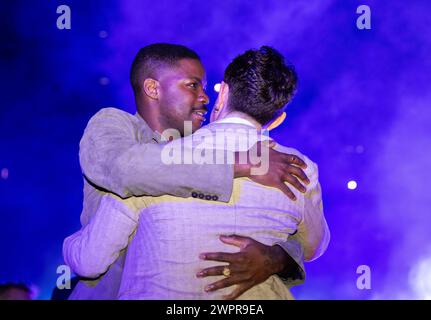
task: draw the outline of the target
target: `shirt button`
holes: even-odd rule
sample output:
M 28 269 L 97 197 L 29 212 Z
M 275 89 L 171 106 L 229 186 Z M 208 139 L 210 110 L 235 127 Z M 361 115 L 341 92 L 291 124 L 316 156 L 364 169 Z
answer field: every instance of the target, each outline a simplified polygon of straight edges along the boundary
M 199 196 L 200 199 L 203 199 L 204 198 L 204 194 L 200 193 Z
M 197 198 L 198 196 L 199 195 L 195 192 L 192 192 L 192 196 L 193 198 Z
M 207 200 L 211 200 L 212 198 L 212 196 L 210 195 L 206 195 L 205 198 Z
M 215 196 L 212 196 L 212 200 L 217 201 L 218 200 L 218 196 L 217 195 L 213 195 Z

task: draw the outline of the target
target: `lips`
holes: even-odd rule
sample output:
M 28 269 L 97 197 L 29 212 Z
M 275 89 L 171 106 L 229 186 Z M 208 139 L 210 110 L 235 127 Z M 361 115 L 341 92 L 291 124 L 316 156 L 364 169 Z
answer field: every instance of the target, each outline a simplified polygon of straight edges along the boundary
M 201 109 L 197 109 L 193 110 L 193 117 L 202 122 L 204 122 L 206 120 L 205 116 L 207 113 L 207 109 L 203 108 L 199 108 Z

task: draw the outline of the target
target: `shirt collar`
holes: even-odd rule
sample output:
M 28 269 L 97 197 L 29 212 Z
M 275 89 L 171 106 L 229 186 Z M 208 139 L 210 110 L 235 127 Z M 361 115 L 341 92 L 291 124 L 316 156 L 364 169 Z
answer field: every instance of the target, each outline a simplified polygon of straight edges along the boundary
M 243 118 L 235 116 L 229 116 L 227 117 L 213 122 L 216 123 L 223 123 L 238 124 L 242 124 L 250 127 L 254 129 L 259 131 L 253 123 Z M 269 134 L 269 130 L 263 129 L 259 132 L 261 133 L 261 137 L 260 139 L 264 140 L 271 139 Z
M 160 143 L 162 142 L 162 138 L 161 134 L 157 132 L 152 130 L 146 122 L 140 115 L 137 111 L 135 114 L 135 116 L 142 125 L 144 128 L 143 133 L 147 135 L 151 134 L 150 138 L 155 141 L 155 142 Z
M 229 117 L 228 115 L 228 117 L 215 121 L 215 123 L 228 123 L 239 124 L 243 124 L 251 127 L 256 128 L 251 122 L 243 118 L 238 117 L 234 116 Z

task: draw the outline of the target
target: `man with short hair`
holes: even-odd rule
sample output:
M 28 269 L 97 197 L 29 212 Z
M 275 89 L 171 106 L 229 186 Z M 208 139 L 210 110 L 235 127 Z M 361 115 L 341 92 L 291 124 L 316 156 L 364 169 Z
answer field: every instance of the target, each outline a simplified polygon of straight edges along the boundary
M 182 46 L 166 44 L 154 44 L 141 49 L 132 65 L 131 78 L 138 113 L 134 116 L 117 109 L 103 109 L 90 120 L 80 144 L 80 161 L 84 176 L 84 207 L 81 219 L 83 226 L 81 230 L 65 240 L 63 249 L 65 260 L 77 274 L 91 278 L 102 276 L 95 281 L 80 282 L 72 294 L 71 299 L 111 299 L 117 296 L 119 283 L 125 251 L 137 225 L 144 195 L 159 196 L 168 194 L 180 197 L 188 197 L 199 194 L 209 201 L 229 201 L 232 191 L 232 178 L 245 176 L 270 186 L 278 187 L 287 193 L 292 191 L 282 182 L 287 181 L 299 188 L 303 188 L 295 176 L 307 182 L 304 172 L 297 167 L 305 164 L 296 155 L 285 155 L 270 149 L 270 171 L 259 177 L 250 175 L 251 163 L 244 164 L 180 165 L 170 166 L 162 163 L 161 154 L 164 146 L 161 134 L 164 130 L 172 128 L 179 130 L 183 134 L 184 121 L 191 121 L 193 130 L 198 129 L 204 120 L 208 98 L 204 90 L 205 82 L 205 72 L 198 56 L 191 50 Z M 270 270 L 285 270 L 295 278 L 302 270 L 302 248 L 298 241 L 291 239 L 270 250 L 269 261 L 277 267 Z M 255 265 L 261 269 L 262 255 L 258 252 L 246 252 L 250 262 L 245 268 Z M 121 229 L 119 238 L 112 239 L 111 235 Z M 239 158 L 239 152 L 229 152 L 232 157 Z M 113 229 L 99 228 L 104 225 L 110 225 Z M 110 254 L 99 258 L 102 251 Z M 280 246 L 284 247 L 293 257 L 289 256 Z M 124 213 L 124 205 L 129 211 Z M 187 151 L 193 153 L 193 147 Z M 113 205 L 112 198 L 118 204 Z M 236 263 L 244 267 L 244 263 Z

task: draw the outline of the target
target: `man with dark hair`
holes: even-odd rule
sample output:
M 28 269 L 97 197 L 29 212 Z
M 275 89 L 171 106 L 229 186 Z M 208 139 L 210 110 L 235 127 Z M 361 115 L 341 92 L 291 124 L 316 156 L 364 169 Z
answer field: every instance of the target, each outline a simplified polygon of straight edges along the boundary
M 274 119 L 293 97 L 296 91 L 297 81 L 297 76 L 293 67 L 285 64 L 283 56 L 281 54 L 267 46 L 262 46 L 259 51 L 250 50 L 239 56 L 230 63 L 226 69 L 224 75 L 224 81 L 229 87 L 229 98 L 228 105 L 230 110 L 245 113 L 263 125 Z
M 148 45 L 139 51 L 132 64 L 130 76 L 130 80 L 134 93 L 138 112 L 153 130 L 160 133 L 167 128 L 174 128 L 179 130 L 182 136 L 184 136 L 184 121 L 193 121 L 193 132 L 201 127 L 204 114 L 206 113 L 209 100 L 203 89 L 203 85 L 207 85 L 204 76 L 203 66 L 201 65 L 199 56 L 193 51 L 181 45 L 163 44 Z M 156 100 L 154 94 L 157 92 L 156 83 L 163 85 L 163 71 L 167 69 L 172 69 L 178 67 L 183 73 L 186 68 L 192 68 L 196 75 L 202 75 L 202 78 L 195 77 L 190 78 L 185 85 L 200 94 L 197 105 L 191 108 L 187 105 L 193 104 L 190 100 L 179 99 L 178 92 L 172 91 L 166 91 L 166 95 Z M 157 108 L 152 107 L 155 101 L 158 105 Z M 199 93 L 199 85 L 202 91 Z
M 137 112 L 134 116 L 114 108 L 103 109 L 90 120 L 80 144 L 80 161 L 84 176 L 84 207 L 81 217 L 82 229 L 65 240 L 63 250 L 65 260 L 77 274 L 97 280 L 79 283 L 72 295 L 71 299 L 113 299 L 117 297 L 125 251 L 137 225 L 142 204 L 146 196 L 172 195 L 178 197 L 197 197 L 211 201 L 229 202 L 232 194 L 232 178 L 237 177 L 246 177 L 268 186 L 277 187 L 291 197 L 293 193 L 283 182 L 287 181 L 302 192 L 306 191 L 297 178 L 307 182 L 307 177 L 299 167 L 305 167 L 304 162 L 297 155 L 287 155 L 269 149 L 269 171 L 260 176 L 252 176 L 253 164 L 247 163 L 200 165 L 195 164 L 169 165 L 164 164 L 161 156 L 164 146 L 162 139 L 164 130 L 174 128 L 183 136 L 190 132 L 183 129 L 185 120 L 192 122 L 192 132 L 202 126 L 207 109 L 208 98 L 204 90 L 206 83 L 205 72 L 197 54 L 183 46 L 167 44 L 154 44 L 140 50 L 133 63 L 131 73 L 131 82 L 134 90 Z M 259 250 L 250 250 L 262 244 L 252 242 L 241 254 L 231 256 L 237 260 L 231 262 L 246 269 L 252 278 L 263 272 L 267 276 L 275 272 L 285 271 L 295 280 L 302 271 L 302 246 L 296 239 L 290 239 L 266 250 L 264 260 Z M 225 151 L 236 159 L 243 154 L 248 159 L 249 149 L 239 152 Z M 195 147 L 185 147 L 186 151 L 193 153 Z M 248 258 L 247 263 L 241 262 L 244 255 Z M 109 224 L 113 229 L 100 227 Z M 96 259 L 102 252 L 109 253 Z M 120 234 L 116 239 L 112 234 Z
M 155 78 L 161 67 L 176 65 L 179 59 L 191 59 L 200 61 L 200 57 L 195 52 L 184 46 L 161 43 L 147 46 L 141 49 L 136 56 L 132 64 L 130 74 L 130 82 L 135 95 L 139 94 L 142 88 L 141 83 L 147 78 Z

